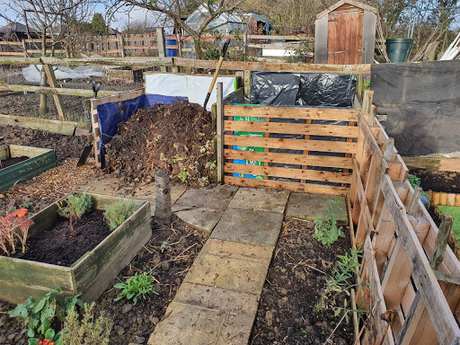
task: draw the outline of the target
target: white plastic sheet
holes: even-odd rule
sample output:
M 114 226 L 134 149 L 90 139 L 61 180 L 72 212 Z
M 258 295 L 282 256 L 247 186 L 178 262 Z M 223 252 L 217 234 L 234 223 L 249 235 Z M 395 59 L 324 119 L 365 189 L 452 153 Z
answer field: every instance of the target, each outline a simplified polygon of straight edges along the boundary
M 52 67 L 55 69 L 54 72 L 57 80 L 70 79 L 81 79 L 93 77 L 103 77 L 103 67 L 80 66 L 74 69 L 69 68 L 60 66 L 61 67 Z M 22 72 L 24 77 L 28 82 L 39 83 L 40 81 L 40 72 L 42 68 L 42 65 L 31 65 L 28 67 L 24 68 Z

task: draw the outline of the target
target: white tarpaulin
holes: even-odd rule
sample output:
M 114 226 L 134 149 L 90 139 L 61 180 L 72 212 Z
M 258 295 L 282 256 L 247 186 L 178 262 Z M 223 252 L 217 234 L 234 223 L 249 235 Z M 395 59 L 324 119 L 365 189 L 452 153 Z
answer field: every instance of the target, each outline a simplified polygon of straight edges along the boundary
M 81 79 L 93 77 L 103 77 L 103 67 L 80 66 L 74 69 L 69 68 L 60 66 L 61 67 L 53 67 L 55 75 L 57 80 L 68 79 Z M 25 79 L 29 82 L 40 83 L 40 72 L 42 68 L 42 65 L 31 65 L 23 69 L 23 75 Z
M 213 76 L 178 75 L 170 74 L 152 73 L 152 74 L 145 73 L 145 94 L 157 94 L 167 96 L 181 96 L 188 97 L 190 102 L 197 103 L 203 106 L 206 96 L 213 78 Z M 237 78 L 233 76 L 223 76 L 217 78 L 216 86 L 218 82 L 223 82 L 223 93 L 224 97 L 236 90 Z M 216 102 L 216 91 L 214 87 L 207 105 L 207 111 L 211 109 L 212 104 Z

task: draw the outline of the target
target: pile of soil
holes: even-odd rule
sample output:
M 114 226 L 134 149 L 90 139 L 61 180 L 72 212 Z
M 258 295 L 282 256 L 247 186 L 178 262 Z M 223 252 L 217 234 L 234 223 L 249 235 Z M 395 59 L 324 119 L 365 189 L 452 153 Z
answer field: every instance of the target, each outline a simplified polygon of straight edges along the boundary
M 94 210 L 85 214 L 73 224 L 74 232 L 72 233 L 70 229 L 69 220 L 64 218 L 59 217 L 50 229 L 37 236 L 28 239 L 27 244 L 29 249 L 26 254 L 22 257 L 23 259 L 69 267 L 87 252 L 92 250 L 110 234 L 110 228 L 104 218 L 103 211 L 98 210 Z
M 188 271 L 207 239 L 207 235 L 189 227 L 176 219 L 170 226 L 163 226 L 152 222 L 153 235 L 151 239 L 124 270 L 116 278 L 96 302 L 95 309 L 95 316 L 103 314 L 113 320 L 114 326 L 110 338 L 110 345 L 125 345 L 130 343 L 145 344 L 159 321 L 164 317 L 167 307 L 174 297 Z M 111 287 L 120 282 L 125 282 L 127 278 L 134 276 L 136 272 L 140 273 L 152 271 L 155 281 L 155 289 L 159 295 L 150 294 L 148 299 L 139 299 L 136 305 L 125 299 L 114 301 L 121 291 Z M 17 319 L 9 318 L 8 314 L 17 306 L 0 302 L 0 344 L 27 344 L 27 338 L 20 334 L 24 326 L 19 323 Z
M 334 317 L 332 310 L 318 311 L 315 307 L 319 302 L 338 255 L 342 255 L 351 248 L 348 236 L 341 238 L 330 246 L 324 246 L 311 236 L 314 232 L 314 222 L 297 220 L 285 220 L 279 240 L 276 247 L 263 290 L 256 318 L 249 343 L 255 345 L 278 344 L 323 344 L 332 333 L 342 316 Z M 344 320 L 332 336 L 329 343 L 338 345 L 353 344 L 353 329 L 351 313 L 348 322 Z M 337 301 L 337 305 L 343 305 L 343 297 Z
M 431 190 L 436 192 L 455 193 L 460 193 L 460 173 L 452 172 L 433 171 L 429 171 L 425 169 L 417 168 L 410 168 L 410 173 L 421 179 L 421 187 L 426 191 Z
M 141 183 L 148 183 L 154 180 L 155 171 L 159 169 L 167 171 L 172 182 L 185 184 L 194 187 L 205 186 L 215 181 L 214 170 L 213 138 L 215 134 L 212 129 L 210 115 L 207 111 L 205 116 L 201 116 L 203 110 L 200 105 L 186 102 L 175 102 L 175 104 L 165 105 L 158 104 L 153 107 L 140 110 L 118 126 L 118 133 L 106 146 L 108 156 L 107 171 L 117 174 L 132 187 Z
M 51 133 L 49 132 L 13 126 L 0 126 L 0 137 L 5 138 L 0 141 L 0 145 L 8 145 L 12 144 L 19 145 L 53 149 L 55 152 L 57 161 L 61 162 L 69 158 L 76 158 L 80 157 L 82 150 L 88 143 L 86 136 L 69 136 Z

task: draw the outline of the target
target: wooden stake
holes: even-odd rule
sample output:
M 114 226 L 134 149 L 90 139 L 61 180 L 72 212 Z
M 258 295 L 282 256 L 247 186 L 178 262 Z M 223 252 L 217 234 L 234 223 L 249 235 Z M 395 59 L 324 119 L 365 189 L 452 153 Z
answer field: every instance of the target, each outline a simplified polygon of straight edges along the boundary
M 158 223 L 167 224 L 171 221 L 172 212 L 171 209 L 171 196 L 169 182 L 169 176 L 167 172 L 163 170 L 157 170 L 155 173 L 155 185 L 156 189 L 155 206 L 155 218 Z
M 449 236 L 452 230 L 452 225 L 455 218 L 449 214 L 444 214 L 441 223 L 437 237 L 436 236 L 435 246 L 431 261 L 431 266 L 434 270 L 438 270 L 439 267 L 444 259 L 446 249 L 448 242 Z
M 48 82 L 51 88 L 57 88 L 58 86 L 54 71 L 52 66 L 48 64 L 43 64 L 43 67 L 47 76 Z M 53 96 L 60 120 L 63 121 L 67 121 L 68 119 L 64 111 L 62 104 L 62 100 L 60 95 L 56 93 L 55 95 L 53 92 Z
M 422 192 L 422 188 L 421 187 L 417 187 L 415 190 L 409 205 L 407 209 L 407 214 L 412 215 L 414 215 L 416 209 Z
M 160 58 L 162 58 L 166 57 L 166 52 L 164 36 L 164 29 L 160 27 L 156 29 L 157 38 L 158 54 Z M 160 68 L 162 72 L 166 72 L 167 71 L 165 66 L 163 66 Z

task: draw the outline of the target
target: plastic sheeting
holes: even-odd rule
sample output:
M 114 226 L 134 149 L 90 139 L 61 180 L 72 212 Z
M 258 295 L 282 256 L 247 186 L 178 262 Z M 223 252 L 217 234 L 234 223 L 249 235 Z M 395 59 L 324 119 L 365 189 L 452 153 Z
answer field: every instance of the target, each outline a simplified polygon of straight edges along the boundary
M 157 95 L 150 95 L 144 94 L 136 98 L 120 102 L 115 102 L 103 104 L 97 106 L 98 118 L 101 134 L 101 139 L 99 144 L 101 168 L 105 168 L 105 154 L 104 145 L 108 143 L 117 132 L 117 125 L 122 122 L 127 120 L 131 115 L 135 113 L 140 109 L 151 107 L 156 104 L 171 104 L 177 101 L 188 101 L 188 99 L 184 97 L 176 97 Z
M 80 66 L 74 69 L 69 68 L 61 66 L 54 70 L 55 74 L 57 80 L 68 79 L 80 79 L 94 77 L 103 77 L 103 68 L 101 67 Z M 24 77 L 28 82 L 39 83 L 40 81 L 40 72 L 42 68 L 42 65 L 31 65 L 23 69 L 22 73 Z
M 371 65 L 371 88 L 375 91 L 373 102 L 377 107 L 378 113 L 387 115 L 387 122 L 385 122 L 385 129 L 389 136 L 394 138 L 399 153 L 404 156 L 415 156 L 436 153 L 447 153 L 460 151 L 460 137 L 457 132 L 460 127 L 460 99 L 459 95 L 460 83 L 460 61 L 436 61 L 432 62 Z
M 250 102 L 253 104 L 263 104 L 273 106 L 291 106 L 295 105 L 306 106 L 324 106 L 347 107 L 352 105 L 356 89 L 357 78 L 353 75 L 319 74 L 318 73 L 300 74 L 301 75 L 285 72 L 251 72 L 251 97 Z
M 190 102 L 199 104 L 203 106 L 205 98 L 212 80 L 213 76 L 178 75 L 172 74 L 153 73 L 151 74 L 145 74 L 145 89 L 146 94 L 156 94 L 168 96 L 178 96 L 187 97 Z M 235 91 L 237 87 L 237 78 L 233 76 L 227 77 L 218 77 L 216 83 L 221 82 L 223 83 L 223 93 L 224 97 Z M 214 87 L 207 105 L 207 110 L 210 111 L 212 104 L 216 102 L 216 91 Z

